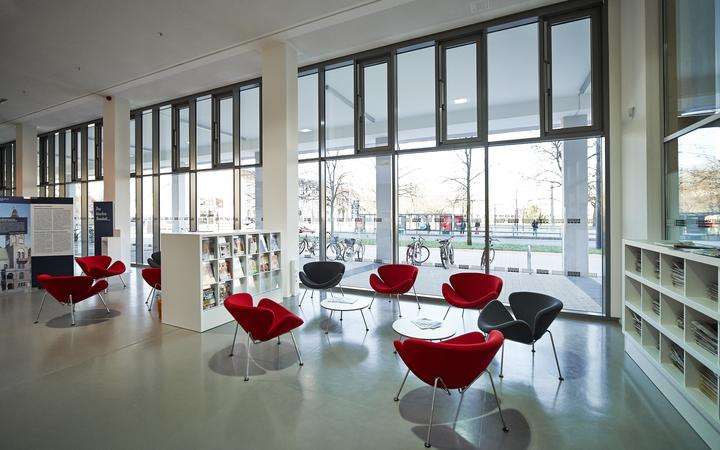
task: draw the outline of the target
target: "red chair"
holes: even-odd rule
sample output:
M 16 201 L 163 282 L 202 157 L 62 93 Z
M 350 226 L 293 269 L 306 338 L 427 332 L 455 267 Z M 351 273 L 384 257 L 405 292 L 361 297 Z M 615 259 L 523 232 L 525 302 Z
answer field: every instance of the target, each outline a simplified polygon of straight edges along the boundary
M 464 272 L 451 275 L 449 279 L 450 284 L 444 283 L 442 286 L 442 295 L 449 305 L 443 320 L 445 319 L 450 310 L 451 306 L 463 309 L 463 318 L 465 309 L 476 309 L 480 310 L 486 306 L 489 302 L 498 298 L 502 290 L 503 284 L 503 280 L 499 277 L 492 275 L 481 273 Z
M 121 275 L 126 271 L 126 267 L 122 261 L 118 261 L 112 262 L 112 260 L 109 256 L 103 255 L 97 255 L 95 256 L 77 257 L 76 261 L 84 273 L 96 280 L 109 278 L 115 276 L 119 277 L 124 287 L 127 287 Z
M 376 293 L 387 294 L 391 299 L 394 295 L 398 305 L 399 317 L 402 317 L 399 295 L 407 293 L 411 288 L 415 295 L 417 304 L 419 310 L 421 308 L 418 297 L 415 291 L 414 284 L 418 275 L 418 267 L 406 264 L 389 264 L 378 267 L 378 274 L 370 274 L 369 283 L 374 291 L 372 300 L 369 309 L 371 309 Z
M 152 288 L 147 298 L 145 304 L 148 305 L 148 311 L 151 311 L 155 296 L 155 291 L 162 291 L 161 286 L 161 268 L 146 268 L 141 271 L 141 275 L 145 282 Z
M 71 325 L 75 327 L 75 304 L 96 295 L 99 297 L 106 309 L 108 316 L 110 312 L 100 293 L 107 288 L 108 284 L 106 280 L 101 280 L 94 282 L 93 278 L 88 276 L 54 276 L 45 274 L 41 274 L 36 278 L 39 284 L 45 291 L 41 302 L 41 306 L 34 323 L 38 323 L 45 299 L 48 293 L 59 302 L 66 304 L 70 307 L 71 319 Z
M 239 325 L 247 332 L 247 356 L 246 369 L 244 381 L 249 381 L 249 367 L 251 356 L 250 343 L 256 344 L 277 338 L 280 345 L 280 336 L 286 333 L 290 334 L 297 355 L 299 366 L 303 365 L 302 358 L 292 331 L 303 324 L 303 320 L 279 304 L 267 298 L 261 299 L 257 306 L 253 306 L 253 300 L 251 295 L 246 293 L 240 293 L 229 296 L 224 302 L 225 307 L 237 322 L 231 350 L 229 356 L 232 358 Z
M 504 420 L 491 373 L 486 369 L 502 345 L 504 340 L 502 333 L 491 330 L 486 341 L 484 334 L 477 332 L 472 332 L 441 342 L 435 342 L 411 338 L 404 341 L 396 340 L 394 345 L 398 353 L 408 368 L 399 390 L 393 400 L 398 401 L 401 392 L 410 371 L 427 384 L 433 386 L 433 393 L 426 441 L 424 446 L 430 448 L 430 439 L 435 401 L 435 396 L 438 385 L 450 395 L 450 389 L 458 389 L 462 397 L 472 383 L 484 373 L 489 375 L 503 427 L 504 432 L 510 431 Z

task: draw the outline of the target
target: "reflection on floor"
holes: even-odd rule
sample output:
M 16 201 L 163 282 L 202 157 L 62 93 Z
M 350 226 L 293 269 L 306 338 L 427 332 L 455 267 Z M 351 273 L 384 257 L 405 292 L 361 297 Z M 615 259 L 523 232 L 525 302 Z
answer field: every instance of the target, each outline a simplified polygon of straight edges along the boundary
M 227 357 L 235 326 L 231 323 L 201 334 L 159 324 L 155 310 L 151 315 L 144 307 L 145 287 L 134 270 L 126 290 L 114 281 L 106 298 L 114 315 L 109 318 L 99 313 L 102 304 L 91 300 L 77 306 L 79 326 L 70 329 L 67 310 L 54 302 L 46 303 L 39 324 L 32 324 L 42 296 L 40 291 L 0 297 L 0 447 L 11 449 L 314 449 L 422 449 L 432 389 L 410 375 L 399 402 L 392 401 L 406 368 L 392 351 L 394 310 L 390 303 L 378 300 L 366 316 L 371 330 L 366 333 L 359 313 L 345 313 L 343 323 L 333 318 L 328 336 L 321 329 L 329 315 L 320 309 L 318 299 L 307 299 L 299 313 L 306 321 L 296 336 L 306 364 L 299 368 L 289 338 L 252 347 L 251 382 L 243 382 L 247 350 L 241 335 L 232 358 Z M 534 357 L 527 346 L 508 344 L 505 354 L 505 379 L 495 378 L 510 433 L 502 433 L 487 376 L 477 380 L 460 404 L 458 395 L 438 395 L 432 441 L 438 449 L 514 449 L 627 448 L 631 442 L 634 449 L 704 448 L 702 442 L 623 351 L 623 339 L 617 324 L 561 318 L 552 325 L 565 381 L 558 382 L 549 339 L 539 342 Z M 444 313 L 442 306 L 425 304 L 420 312 L 412 302 L 403 302 L 403 315 L 438 317 Z M 449 315 L 461 332 L 475 330 L 476 314 L 466 312 L 464 324 L 458 311 Z M 287 306 L 298 312 L 296 299 L 284 301 Z M 497 374 L 497 360 L 490 369 Z
M 518 291 L 530 291 L 544 293 L 555 297 L 564 302 L 565 310 L 598 313 L 602 313 L 602 287 L 600 279 L 588 277 L 570 277 L 559 275 L 551 275 L 504 272 L 491 272 L 504 280 L 504 286 L 501 300 L 506 302 L 508 294 Z M 445 269 L 441 267 L 433 267 L 421 266 L 419 275 L 415 286 L 418 294 L 441 297 L 441 285 L 448 280 L 451 274 L 463 271 L 457 268 Z M 369 275 L 380 265 L 375 263 L 350 261 L 344 263 L 347 267 L 343 285 L 369 289 Z

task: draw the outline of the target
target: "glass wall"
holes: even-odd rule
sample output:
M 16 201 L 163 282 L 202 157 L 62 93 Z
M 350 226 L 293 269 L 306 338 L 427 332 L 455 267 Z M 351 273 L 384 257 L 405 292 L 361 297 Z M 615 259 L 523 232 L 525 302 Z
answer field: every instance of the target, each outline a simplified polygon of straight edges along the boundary
M 190 231 L 190 212 L 189 203 L 190 199 L 189 190 L 189 173 L 178 173 L 176 174 L 166 174 L 160 176 L 160 233 L 174 233 Z
M 233 173 L 231 169 L 227 169 L 216 171 L 204 171 L 197 174 L 198 187 L 197 191 L 198 231 L 213 231 L 232 230 L 234 214 L 233 207 Z
M 4 195 L 14 195 L 15 187 L 15 163 L 14 159 L 15 155 L 15 141 L 2 144 L 0 144 L 0 192 Z
M 430 46 L 422 49 L 402 52 L 397 55 L 397 145 L 400 150 L 434 147 L 436 146 L 435 120 L 435 46 Z
M 320 226 L 320 221 L 319 172 L 320 166 L 318 162 L 308 162 L 298 164 L 299 221 L 298 225 L 299 239 L 299 253 L 301 258 L 307 258 L 311 260 L 317 260 L 320 256 L 319 240 Z

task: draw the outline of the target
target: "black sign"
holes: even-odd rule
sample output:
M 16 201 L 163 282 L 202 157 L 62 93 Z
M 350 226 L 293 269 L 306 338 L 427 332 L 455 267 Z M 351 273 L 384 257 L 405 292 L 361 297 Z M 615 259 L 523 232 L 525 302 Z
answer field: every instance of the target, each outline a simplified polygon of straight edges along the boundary
M 27 234 L 27 217 L 0 217 L 0 235 L 23 234 Z
M 94 218 L 94 236 L 95 254 L 100 255 L 102 251 L 101 246 L 101 241 L 102 237 L 108 237 L 113 236 L 114 225 L 113 216 L 113 202 L 105 201 L 102 202 L 96 201 L 93 208 Z

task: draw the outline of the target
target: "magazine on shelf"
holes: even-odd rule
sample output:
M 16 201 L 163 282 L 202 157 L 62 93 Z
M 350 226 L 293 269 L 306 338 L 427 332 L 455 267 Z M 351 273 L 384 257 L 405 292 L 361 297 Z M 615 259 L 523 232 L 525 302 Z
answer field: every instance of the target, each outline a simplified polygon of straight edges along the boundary
M 201 252 L 203 260 L 210 260 L 215 258 L 215 245 L 212 238 L 203 238 L 202 241 L 202 248 Z
M 442 327 L 442 322 L 434 320 L 427 318 L 419 318 L 412 321 L 412 323 L 422 330 L 431 329 L 436 329 Z
M 691 330 L 695 343 L 702 348 L 713 355 L 717 356 L 718 344 L 718 328 L 716 322 L 715 324 L 693 320 L 691 323 Z
M 241 236 L 234 236 L 233 239 L 233 254 L 237 256 L 240 256 L 245 254 L 245 245 L 244 238 Z
M 250 258 L 249 261 L 249 270 L 252 275 L 253 273 L 253 275 L 258 273 L 258 262 L 257 258 Z
M 202 267 L 202 280 L 203 286 L 214 284 L 216 281 L 212 265 L 211 263 L 204 263 Z
M 264 272 L 268 272 L 270 269 L 269 255 L 265 254 L 262 254 L 260 258 L 260 271 Z
M 257 236 L 255 235 L 251 235 L 249 236 L 248 237 L 248 252 L 251 254 L 256 254 L 258 253 L 258 249 Z
M 259 235 L 259 244 L 260 252 L 267 252 L 268 250 L 268 248 L 266 240 L 264 235 Z
M 203 309 L 207 309 L 213 307 L 217 305 L 217 299 L 216 301 L 215 291 L 213 287 L 209 288 L 203 289 L 203 296 L 202 301 Z
M 671 341 L 670 346 L 670 352 L 669 357 L 672 363 L 679 371 L 684 373 L 684 353 L 682 349 L 678 345 Z
M 231 244 L 228 242 L 223 238 L 219 243 L 218 246 L 218 257 L 221 258 L 227 258 L 231 256 Z
M 269 238 L 270 240 L 270 250 L 273 251 L 278 251 L 280 250 L 277 238 L 277 235 L 273 234 L 271 234 Z
M 271 255 L 270 264 L 271 271 L 272 270 L 277 270 L 280 268 L 279 265 L 279 260 L 278 255 L 274 253 L 274 254 Z
M 231 261 L 223 260 L 218 261 L 218 281 L 226 281 L 231 279 L 231 272 L 228 264 L 232 265 Z
M 218 285 L 218 299 L 219 303 L 222 303 L 228 296 L 232 295 L 232 287 L 233 285 L 231 281 L 227 281 Z
M 242 263 L 238 259 L 234 259 L 233 261 L 232 259 L 232 276 L 234 279 L 238 279 L 243 277 L 245 276 Z

